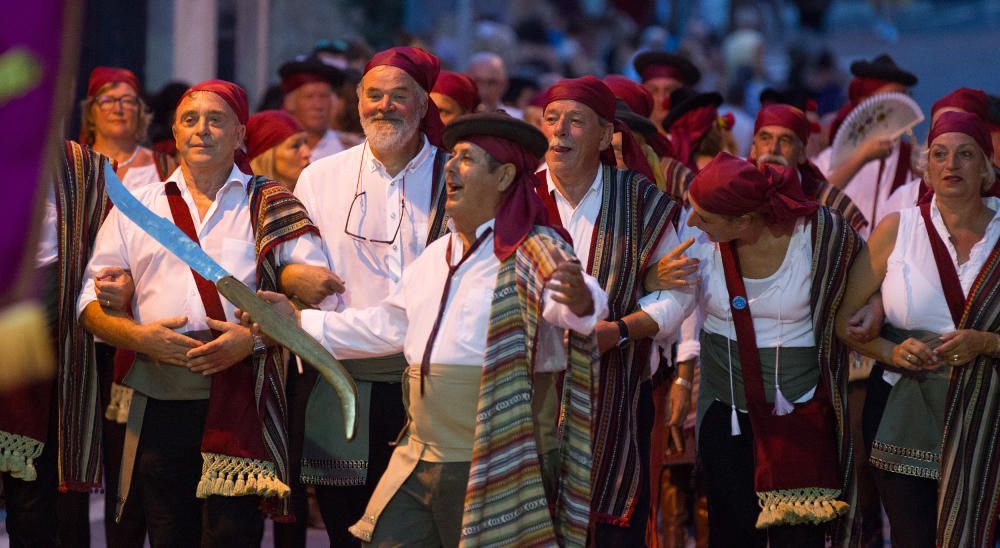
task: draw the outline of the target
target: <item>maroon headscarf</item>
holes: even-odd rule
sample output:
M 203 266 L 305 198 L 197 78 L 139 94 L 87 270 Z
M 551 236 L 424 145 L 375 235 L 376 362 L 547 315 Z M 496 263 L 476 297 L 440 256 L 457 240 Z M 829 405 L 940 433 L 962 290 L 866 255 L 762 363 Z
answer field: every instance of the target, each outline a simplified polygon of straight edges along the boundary
M 461 139 L 481 147 L 497 161 L 503 164 L 512 163 L 516 169 L 515 180 L 497 211 L 494 226 L 494 254 L 502 261 L 509 257 L 516 249 L 535 225 L 553 226 L 567 242 L 571 241 L 564 229 L 557 225 L 550 225 L 548 211 L 535 190 L 535 180 L 533 173 L 540 163 L 540 159 L 531 154 L 526 148 L 505 138 L 488 135 L 469 135 Z
M 437 57 L 419 48 L 409 46 L 392 48 L 376 53 L 367 64 L 364 70 L 365 75 L 372 69 L 379 66 L 390 66 L 403 70 L 428 94 L 432 91 L 440 71 L 440 62 Z M 440 114 L 433 101 L 428 100 L 427 111 L 421 123 L 421 127 L 430 143 L 438 147 L 442 145 L 441 137 L 444 126 L 440 118 Z
M 177 102 L 178 107 L 188 96 L 196 92 L 210 92 L 219 96 L 233 111 L 241 125 L 246 125 L 249 118 L 249 106 L 246 92 L 242 87 L 234 83 L 222 80 L 207 80 L 190 87 Z M 234 156 L 234 161 L 242 172 L 252 174 L 248 159 L 242 149 L 237 149 Z
M 751 163 L 722 151 L 698 173 L 690 183 L 689 198 L 705 211 L 719 215 L 736 216 L 758 212 L 768 224 L 785 222 L 804 216 L 812 215 L 819 207 L 817 203 L 807 198 L 802 189 L 796 169 L 770 165 L 758 167 Z
M 624 101 L 633 112 L 648 119 L 651 114 L 654 104 L 654 99 L 651 93 L 642 85 L 621 75 L 607 75 L 603 81 L 618 99 Z M 673 156 L 669 141 L 659 133 L 643 135 L 647 143 L 659 157 Z
M 101 88 L 111 83 L 124 83 L 132 87 L 137 94 L 142 92 L 142 88 L 137 77 L 132 71 L 122 68 L 101 66 L 94 68 L 89 77 L 87 89 L 87 98 L 95 97 Z
M 693 155 L 695 143 L 705 135 L 720 120 L 715 104 L 708 104 L 694 109 L 682 115 L 670 125 L 668 132 L 670 136 L 670 144 L 676 158 L 682 162 L 693 171 L 697 171 L 697 167 L 694 161 Z
M 777 126 L 793 131 L 804 145 L 808 143 L 811 126 L 804 112 L 796 107 L 784 104 L 772 104 L 762 108 L 758 113 L 754 127 L 754 135 L 764 126 Z
M 445 95 L 453 99 L 461 106 L 465 113 L 473 112 L 480 101 L 478 92 L 478 88 L 474 80 L 468 76 L 464 74 L 447 71 L 441 71 L 431 91 Z
M 652 169 L 649 165 L 639 144 L 625 123 L 615 118 L 616 102 L 615 95 L 605 84 L 595 77 L 588 75 L 580 78 L 559 80 L 545 92 L 544 107 L 555 101 L 570 100 L 586 105 L 602 118 L 613 123 L 615 132 L 620 132 L 622 137 L 622 156 L 627 168 L 643 174 L 650 181 L 655 181 Z M 616 166 L 613 148 L 609 147 L 601 153 L 601 161 L 610 166 Z
M 933 119 L 936 112 L 941 109 L 947 107 L 956 108 L 961 110 L 978 116 L 981 118 L 986 119 L 988 115 L 988 99 L 986 94 L 983 90 L 963 87 L 956 90 L 942 97 L 932 105 L 931 114 L 931 119 Z
M 301 124 L 292 116 L 286 112 L 278 110 L 265 110 L 251 116 L 247 123 L 246 139 L 247 159 L 251 161 L 270 149 L 280 144 L 293 135 L 305 131 Z

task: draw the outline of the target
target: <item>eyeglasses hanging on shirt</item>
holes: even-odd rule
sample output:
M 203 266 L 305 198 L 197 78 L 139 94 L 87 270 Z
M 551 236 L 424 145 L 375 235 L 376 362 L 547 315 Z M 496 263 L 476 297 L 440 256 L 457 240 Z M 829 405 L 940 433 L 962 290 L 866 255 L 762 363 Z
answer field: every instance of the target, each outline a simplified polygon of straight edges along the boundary
M 346 218 L 344 230 L 345 234 L 356 240 L 389 245 L 395 242 L 400 230 L 405 211 L 405 176 L 401 179 L 400 186 L 400 201 L 397 226 L 391 237 L 387 240 L 365 237 L 351 230 L 351 221 L 355 206 L 361 197 L 367 197 L 367 192 L 361 188 L 361 175 L 364 164 L 364 158 L 368 148 L 366 142 L 363 150 L 356 183 L 355 194 Z M 359 228 L 358 232 L 361 232 L 359 223 Z

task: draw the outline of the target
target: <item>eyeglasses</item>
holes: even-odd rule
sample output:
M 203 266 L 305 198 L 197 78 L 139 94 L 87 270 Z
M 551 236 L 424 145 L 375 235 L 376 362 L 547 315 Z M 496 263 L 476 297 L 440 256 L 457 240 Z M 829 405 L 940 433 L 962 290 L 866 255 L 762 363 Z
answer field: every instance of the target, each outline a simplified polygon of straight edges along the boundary
M 109 112 L 114 110 L 116 104 L 120 105 L 123 110 L 137 110 L 140 102 L 136 96 L 128 95 L 120 97 L 100 96 L 95 99 L 95 103 L 102 111 Z
M 345 234 L 357 240 L 388 245 L 394 243 L 400 231 L 405 211 L 405 176 L 402 178 L 400 186 L 400 205 L 397 226 L 392 236 L 389 240 L 383 240 L 364 237 L 350 230 L 351 218 L 355 205 L 362 196 L 366 196 L 366 191 L 360 189 L 361 181 L 361 173 L 364 162 L 365 151 L 367 151 L 367 142 L 366 142 L 358 172 L 358 177 L 356 183 L 355 194 L 350 207 L 345 224 L 344 230 Z

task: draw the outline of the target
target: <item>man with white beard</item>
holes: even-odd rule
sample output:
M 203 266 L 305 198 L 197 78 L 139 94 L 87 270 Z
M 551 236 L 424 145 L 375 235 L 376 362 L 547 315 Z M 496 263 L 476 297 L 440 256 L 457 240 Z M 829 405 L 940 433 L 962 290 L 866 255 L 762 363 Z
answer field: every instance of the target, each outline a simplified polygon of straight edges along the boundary
M 369 62 L 358 88 L 360 116 L 366 142 L 312 164 L 301 173 L 295 192 L 321 233 L 328 265 L 287 267 L 281 274 L 282 291 L 307 305 L 329 311 L 371 307 L 381 302 L 399 284 L 403 268 L 413 261 L 428 244 L 447 231 L 444 209 L 444 165 L 449 155 L 439 147 L 442 127 L 439 114 L 429 96 L 439 72 L 439 59 L 416 47 L 397 47 L 378 53 Z M 332 547 L 359 544 L 346 530 L 361 517 L 373 489 L 388 465 L 393 442 L 404 424 L 401 381 L 406 362 L 401 354 L 385 358 L 343 361 L 358 385 L 359 401 L 358 435 L 351 443 L 345 440 L 342 420 L 334 415 L 336 397 L 326 383 L 305 378 L 296 389 L 300 420 L 306 421 L 300 475 L 303 483 L 316 485 L 317 497 Z

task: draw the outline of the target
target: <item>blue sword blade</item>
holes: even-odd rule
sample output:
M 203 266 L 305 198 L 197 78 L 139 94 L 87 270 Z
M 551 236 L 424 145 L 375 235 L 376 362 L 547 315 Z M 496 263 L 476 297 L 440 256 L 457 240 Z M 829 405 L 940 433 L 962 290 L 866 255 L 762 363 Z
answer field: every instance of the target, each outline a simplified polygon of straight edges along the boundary
M 134 223 L 203 277 L 214 283 L 229 273 L 208 255 L 178 227 L 171 221 L 152 212 L 132 195 L 117 176 L 109 161 L 105 163 L 105 183 L 107 193 L 116 208 Z

